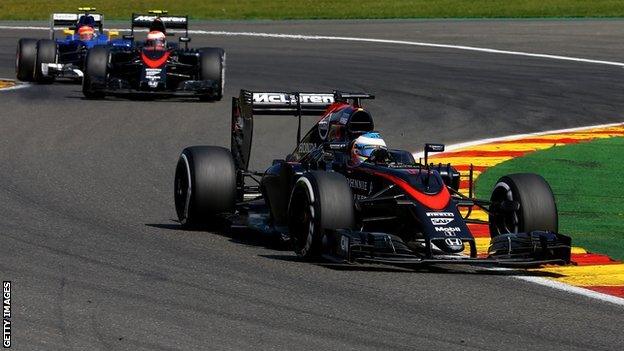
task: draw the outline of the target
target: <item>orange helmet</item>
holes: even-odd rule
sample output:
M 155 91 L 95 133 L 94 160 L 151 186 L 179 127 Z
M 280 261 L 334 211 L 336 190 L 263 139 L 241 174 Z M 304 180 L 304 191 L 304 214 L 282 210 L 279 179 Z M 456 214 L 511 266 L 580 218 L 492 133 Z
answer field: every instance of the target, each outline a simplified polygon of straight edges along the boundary
M 86 25 L 82 26 L 78 29 L 78 33 L 80 40 L 90 40 L 94 38 L 95 32 L 94 28 L 90 26 Z
M 146 45 L 148 47 L 153 47 L 154 49 L 161 50 L 165 48 L 166 46 L 166 37 L 164 33 L 160 31 L 150 31 L 147 36 Z

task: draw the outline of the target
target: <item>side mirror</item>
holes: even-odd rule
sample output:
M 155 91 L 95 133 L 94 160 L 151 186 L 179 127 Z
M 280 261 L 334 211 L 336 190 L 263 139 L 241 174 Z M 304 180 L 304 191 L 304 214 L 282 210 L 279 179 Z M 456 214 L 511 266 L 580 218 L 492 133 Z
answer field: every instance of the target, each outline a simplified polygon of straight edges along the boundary
M 108 36 L 109 40 L 111 40 L 119 36 L 119 32 L 117 31 L 113 31 L 109 30 L 108 32 Z
M 444 144 L 435 144 L 427 143 L 425 144 L 424 155 L 424 160 L 425 166 L 428 165 L 428 154 L 431 152 L 442 152 L 446 149 Z
M 179 40 L 180 42 L 187 43 L 191 42 L 191 38 L 189 37 L 180 37 Z

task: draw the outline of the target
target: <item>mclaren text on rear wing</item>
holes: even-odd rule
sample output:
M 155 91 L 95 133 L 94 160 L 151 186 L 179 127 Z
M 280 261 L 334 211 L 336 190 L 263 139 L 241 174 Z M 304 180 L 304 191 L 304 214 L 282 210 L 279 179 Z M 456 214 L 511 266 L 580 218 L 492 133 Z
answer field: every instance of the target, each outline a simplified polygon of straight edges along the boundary
M 373 99 L 374 95 L 366 93 L 347 93 L 338 91 L 328 92 L 254 92 L 241 90 L 239 101 L 241 105 L 249 105 L 252 113 L 260 115 L 292 115 L 296 116 L 307 115 L 321 115 L 325 112 L 327 108 L 335 102 L 342 101 L 353 100 L 359 105 L 359 99 Z
M 153 22 L 156 18 L 160 19 L 167 29 L 181 29 L 188 30 L 188 16 L 161 16 L 153 14 L 133 14 L 132 17 L 132 24 L 131 24 L 133 28 L 150 28 Z
M 335 100 L 334 93 L 295 93 L 273 92 L 255 92 L 241 91 L 241 103 L 250 105 L 254 114 L 271 114 L 296 115 L 300 112 L 307 115 L 321 115 Z

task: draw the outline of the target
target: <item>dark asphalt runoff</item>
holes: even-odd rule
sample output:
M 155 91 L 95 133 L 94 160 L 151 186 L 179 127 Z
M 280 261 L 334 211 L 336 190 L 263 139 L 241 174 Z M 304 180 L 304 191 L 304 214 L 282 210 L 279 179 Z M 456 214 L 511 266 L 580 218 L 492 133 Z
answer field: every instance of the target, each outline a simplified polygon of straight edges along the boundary
M 270 241 L 248 231 L 222 234 L 181 230 L 174 220 L 173 175 L 179 152 L 187 145 L 206 144 L 229 145 L 230 98 L 242 88 L 257 90 L 344 90 L 373 92 L 378 98 L 368 104 L 388 145 L 416 151 L 426 142 L 461 142 L 479 138 L 622 121 L 624 109 L 624 69 L 612 66 L 435 48 L 366 43 L 194 35 L 193 46 L 220 46 L 227 51 L 227 98 L 220 102 L 171 101 L 83 100 L 79 85 L 66 84 L 43 85 L 0 93 L 0 278 L 12 281 L 13 341 L 14 350 L 387 350 L 623 350 L 623 307 L 517 280 L 504 275 L 442 270 L 415 272 L 364 269 L 342 270 L 301 262 L 289 251 L 279 250 Z M 230 22 L 196 23 L 194 29 L 334 35 L 423 41 L 565 55 L 624 62 L 624 22 L 612 20 L 544 21 L 402 21 L 362 21 Z M 257 118 L 253 164 L 260 170 L 273 159 L 282 157 L 295 145 L 295 121 L 288 117 Z M 0 77 L 14 77 L 15 45 L 19 37 L 45 37 L 46 31 L 1 30 L 0 35 Z

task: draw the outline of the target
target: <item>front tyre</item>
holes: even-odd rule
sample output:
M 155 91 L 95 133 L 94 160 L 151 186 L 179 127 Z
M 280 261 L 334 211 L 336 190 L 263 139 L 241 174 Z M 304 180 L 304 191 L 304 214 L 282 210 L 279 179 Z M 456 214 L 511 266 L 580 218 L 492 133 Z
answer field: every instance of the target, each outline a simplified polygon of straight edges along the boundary
M 496 213 L 490 213 L 489 220 L 490 233 L 492 237 L 502 234 L 529 232 L 538 230 L 556 232 L 558 231 L 558 214 L 554 196 L 550 187 L 544 178 L 536 174 L 528 173 L 506 175 L 499 179 L 494 188 L 491 195 L 491 203 L 499 203 L 506 201 L 515 201 L 520 205 L 518 210 L 500 211 Z
M 44 73 L 46 73 L 43 69 L 42 65 L 45 63 L 57 63 L 57 46 L 55 41 L 47 39 L 42 39 L 37 42 L 37 49 L 36 60 L 34 70 L 34 80 L 39 83 L 50 83 L 54 81 L 54 77 L 49 76 Z
M 218 214 L 228 213 L 234 210 L 236 197 L 236 170 L 232 156 L 229 150 L 221 147 L 211 146 L 194 146 L 185 148 L 181 154 L 176 167 L 174 186 L 174 197 L 176 212 L 179 220 L 182 225 L 191 227 L 211 224 L 211 220 Z
M 107 81 L 108 69 L 110 58 L 110 50 L 106 47 L 93 47 L 87 54 L 85 61 L 85 66 L 82 86 L 82 90 L 85 97 L 89 99 L 101 99 L 105 97 L 105 89 Z
M 203 48 L 199 50 L 199 64 L 200 80 L 209 80 L 217 82 L 217 90 L 210 94 L 200 96 L 200 101 L 211 101 L 215 100 L 218 101 L 222 99 L 224 93 L 225 79 L 225 60 L 226 56 L 224 50 L 220 48 Z
M 354 224 L 354 216 L 353 195 L 344 175 L 333 172 L 313 171 L 305 174 L 297 180 L 292 190 L 288 210 L 288 226 L 295 253 L 304 258 L 314 258 L 320 256 L 323 236 L 327 230 L 344 229 L 352 228 Z

